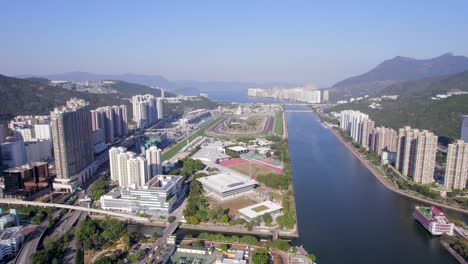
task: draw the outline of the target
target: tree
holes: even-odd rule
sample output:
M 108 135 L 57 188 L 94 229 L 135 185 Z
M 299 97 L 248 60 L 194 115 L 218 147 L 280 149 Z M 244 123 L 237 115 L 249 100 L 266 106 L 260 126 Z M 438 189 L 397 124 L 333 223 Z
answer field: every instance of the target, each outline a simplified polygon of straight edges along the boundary
M 316 255 L 311 253 L 311 254 L 308 255 L 309 259 L 313 262 L 317 261 L 316 260 Z
M 198 248 L 202 248 L 202 246 L 201 242 L 197 240 L 197 241 L 192 242 L 192 247 Z
M 224 252 L 225 252 L 229 249 L 228 248 L 227 244 L 221 244 L 219 247 L 220 250 Z
M 229 216 L 227 214 L 223 214 L 221 217 L 221 221 L 224 223 L 228 223 L 229 221 Z
M 267 249 L 263 248 L 258 248 L 260 249 L 255 250 L 252 255 L 252 260 L 253 264 L 267 264 L 269 259 L 269 253 Z
M 172 216 L 169 216 L 167 220 L 168 220 L 169 223 L 173 223 L 171 222 L 175 221 L 175 217 L 171 215 Z
M 195 216 L 189 216 L 186 220 L 188 224 L 196 225 L 197 224 L 200 222 L 198 218 Z
M 273 220 L 270 214 L 264 214 L 263 216 L 263 220 L 266 226 L 270 226 Z

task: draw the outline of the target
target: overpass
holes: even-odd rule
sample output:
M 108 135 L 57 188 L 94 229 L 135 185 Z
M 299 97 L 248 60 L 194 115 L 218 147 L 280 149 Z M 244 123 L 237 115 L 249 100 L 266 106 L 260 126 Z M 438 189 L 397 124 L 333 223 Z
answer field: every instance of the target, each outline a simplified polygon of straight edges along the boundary
M 82 207 L 78 206 L 62 204 L 27 201 L 11 199 L 0 198 L 0 204 L 10 204 L 27 206 L 46 207 L 60 208 L 64 209 L 84 211 L 90 213 L 100 214 L 122 218 L 132 220 L 136 222 L 146 223 L 150 221 L 148 218 L 133 215 L 129 214 L 99 209 Z

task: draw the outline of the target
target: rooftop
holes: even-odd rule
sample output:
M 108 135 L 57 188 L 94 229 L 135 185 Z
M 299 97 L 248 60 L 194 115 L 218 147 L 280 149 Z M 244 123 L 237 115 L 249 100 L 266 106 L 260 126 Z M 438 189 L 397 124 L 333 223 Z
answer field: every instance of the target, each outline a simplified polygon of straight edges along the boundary
M 261 216 L 265 214 L 271 213 L 282 209 L 283 207 L 277 204 L 270 201 L 264 201 L 264 202 L 253 205 L 240 209 L 239 212 L 240 213 L 246 216 L 251 219 Z
M 197 180 L 203 184 L 208 186 L 218 192 L 225 192 L 257 184 L 256 180 L 249 179 L 251 178 L 235 173 L 228 172 L 224 173 L 216 174 L 215 175 L 198 178 Z

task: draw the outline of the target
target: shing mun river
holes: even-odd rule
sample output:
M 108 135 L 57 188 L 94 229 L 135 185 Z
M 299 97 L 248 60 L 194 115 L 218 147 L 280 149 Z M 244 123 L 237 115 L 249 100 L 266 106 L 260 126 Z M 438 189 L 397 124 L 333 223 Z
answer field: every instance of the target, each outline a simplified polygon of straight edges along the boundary
M 293 243 L 304 246 L 310 253 L 315 253 L 320 263 L 458 263 L 441 244 L 438 237 L 434 237 L 413 218 L 412 211 L 415 205 L 421 203 L 394 193 L 381 184 L 353 154 L 350 150 L 339 141 L 334 134 L 322 125 L 314 113 L 287 112 L 288 139 L 291 158 L 300 238 Z M 464 219 L 462 214 L 443 209 L 446 214 Z M 287 106 L 286 109 L 305 109 L 305 107 Z

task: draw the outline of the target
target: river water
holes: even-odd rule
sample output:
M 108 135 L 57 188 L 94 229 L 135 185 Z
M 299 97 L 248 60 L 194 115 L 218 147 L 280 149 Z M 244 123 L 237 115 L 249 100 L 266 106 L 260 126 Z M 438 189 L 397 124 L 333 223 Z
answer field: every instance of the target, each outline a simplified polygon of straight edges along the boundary
M 289 146 L 291 157 L 300 237 L 295 243 L 303 246 L 308 250 L 316 254 L 321 263 L 457 263 L 453 257 L 443 248 L 437 237 L 433 237 L 410 215 L 416 202 L 396 194 L 385 188 L 337 138 L 328 129 L 324 127 L 313 113 L 303 113 L 291 112 L 286 114 L 289 136 Z M 458 213 L 450 214 L 461 218 Z M 287 109 L 297 109 L 297 105 Z

